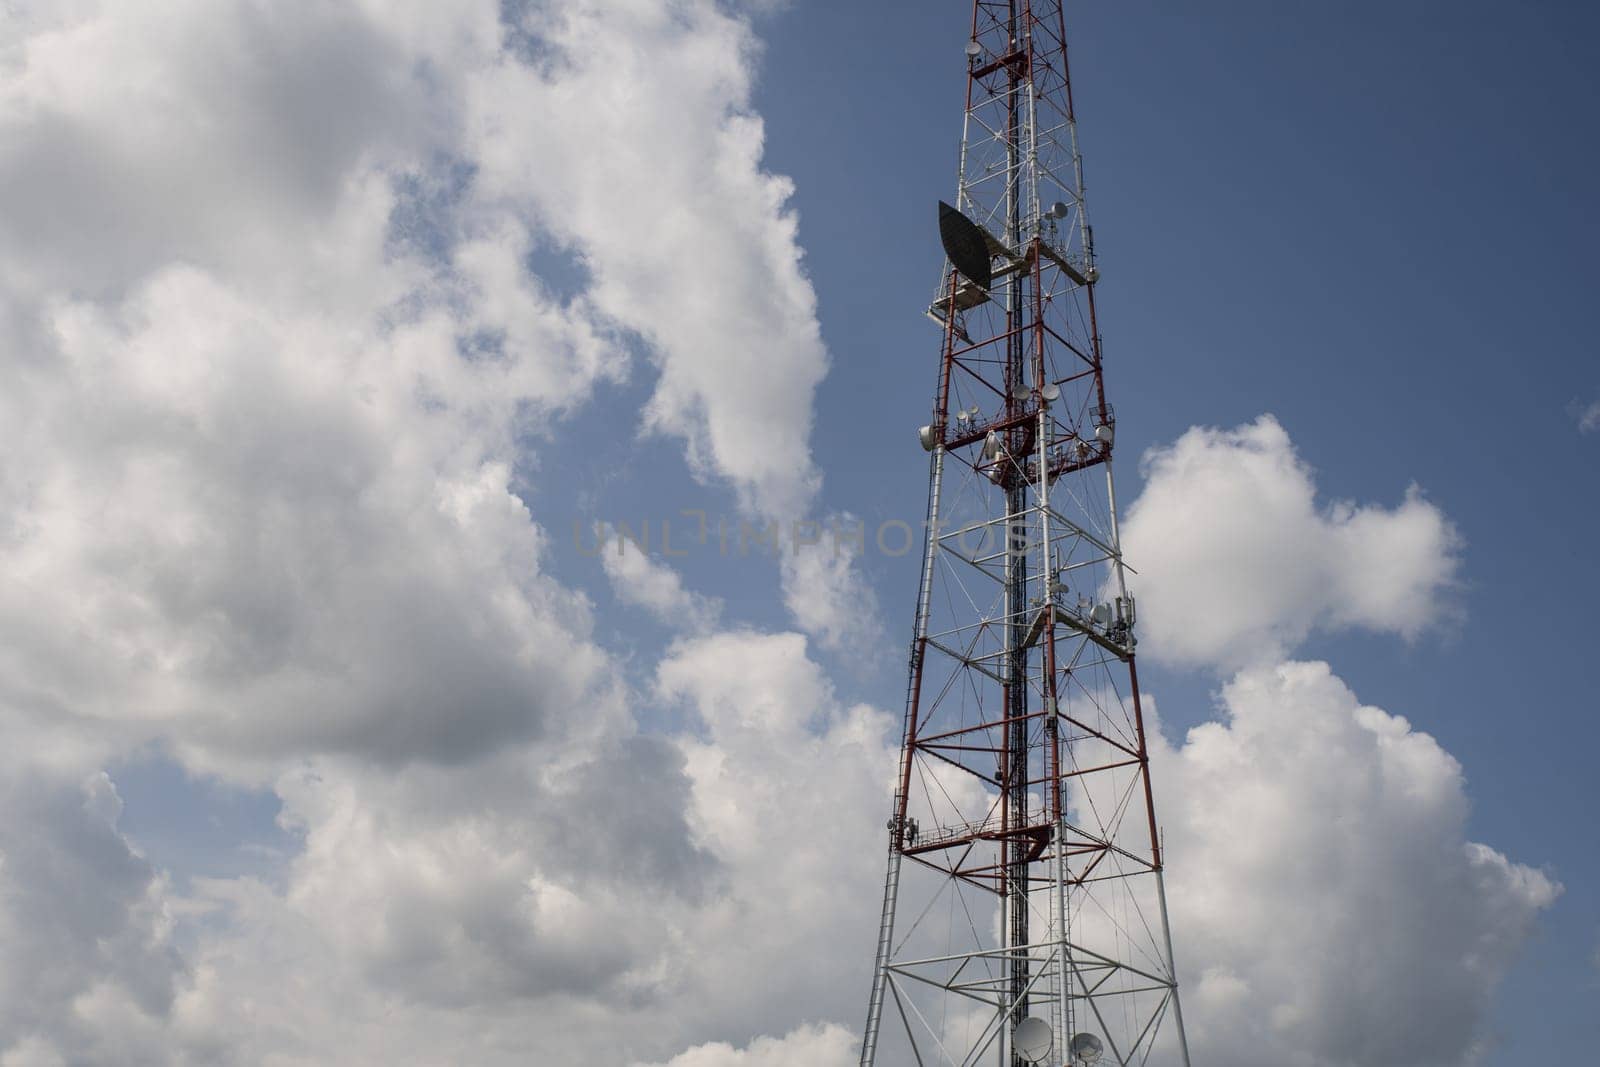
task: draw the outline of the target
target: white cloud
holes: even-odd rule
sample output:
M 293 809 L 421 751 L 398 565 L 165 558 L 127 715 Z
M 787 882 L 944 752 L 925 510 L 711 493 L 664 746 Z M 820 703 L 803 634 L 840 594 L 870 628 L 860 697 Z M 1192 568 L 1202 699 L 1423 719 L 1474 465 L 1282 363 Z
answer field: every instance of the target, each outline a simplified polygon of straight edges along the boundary
M 1460 1064 L 1474 1059 L 1494 992 L 1559 887 L 1547 876 L 1466 838 L 1467 797 L 1461 767 L 1433 739 L 1401 718 L 1361 704 L 1325 664 L 1283 661 L 1314 628 L 1360 627 L 1411 638 L 1449 616 L 1460 541 L 1449 520 L 1413 486 L 1398 506 L 1319 505 L 1311 472 L 1276 421 L 1266 416 L 1231 431 L 1197 428 L 1145 457 L 1146 485 L 1124 525 L 1124 547 L 1137 568 L 1142 650 L 1169 661 L 1236 670 L 1221 693 L 1222 720 L 1196 727 L 1176 752 L 1154 737 L 1152 762 L 1159 814 L 1166 828 L 1170 900 L 1191 1043 L 1202 1061 L 1299 1067 Z
M 35 721 L 69 713 L 86 748 L 110 749 L 171 731 L 192 760 L 270 762 L 303 746 L 459 757 L 552 728 L 540 708 L 582 704 L 603 681 L 602 658 L 586 642 L 586 606 L 538 575 L 543 537 L 510 493 L 513 438 L 534 416 L 569 409 L 624 366 L 609 333 L 616 323 L 643 333 L 663 367 L 651 417 L 685 437 L 703 469 L 728 478 L 751 506 L 774 512 L 808 508 L 817 481 L 806 444 L 814 386 L 826 367 L 781 180 L 761 172 L 759 122 L 748 112 L 750 31 L 709 4 L 527 10 L 532 66 L 505 58 L 494 4 L 441 14 L 425 4 L 332 13 L 176 1 L 163 10 L 89 8 L 16 44 L 0 129 L 17 147 L 3 166 L 12 237 L 1 254 L 8 322 L 42 368 L 6 391 L 12 476 L 0 482 L 24 535 L 12 569 L 11 668 Z M 521 270 L 533 224 L 575 246 L 594 279 L 582 297 L 561 303 Z M 834 566 L 792 596 L 798 616 L 836 645 L 846 624 L 818 605 L 853 581 Z M 641 239 L 640 219 L 706 228 L 699 272 L 677 270 L 671 241 Z M 53 161 L 80 149 L 106 156 L 56 181 Z M 74 617 L 36 617 L 44 589 L 79 606 Z M 652 586 L 682 607 L 702 626 L 714 605 Z M 84 633 L 100 640 L 99 670 L 78 670 Z M 271 73 L 289 55 L 292 86 Z M 726 299 L 735 278 L 751 299 Z M 491 347 L 464 361 L 462 343 Z M 871 595 L 849 594 L 859 616 Z
M 851 537 L 863 529 L 861 521 L 849 513 L 839 513 L 819 522 L 790 524 L 796 535 L 782 545 L 781 580 L 786 603 L 798 626 L 815 637 L 823 648 L 862 660 L 878 651 L 883 634 L 876 595 L 864 579 L 859 566 L 863 550 Z
M 1268 415 L 1231 431 L 1196 428 L 1144 457 L 1146 488 L 1127 513 L 1122 544 L 1139 577 L 1134 586 L 1147 653 L 1175 663 L 1229 665 L 1272 662 L 1298 645 L 1313 629 L 1357 626 L 1412 638 L 1451 613 L 1450 594 L 1459 562 L 1460 537 L 1443 513 L 1413 486 L 1393 509 L 1340 502 L 1319 507 L 1311 470 L 1298 456 L 1282 427 Z
M 1576 406 L 1575 415 L 1579 430 L 1582 434 L 1588 434 L 1600 430 L 1600 401 L 1596 401 L 1584 406 Z
M 286 322 L 205 274 L 182 269 L 162 272 L 110 313 L 89 305 L 63 305 L 52 317 L 54 377 L 19 383 L 10 443 L 18 462 L 4 492 L 23 533 L 0 565 L 8 591 L 0 615 L 8 640 L 0 668 L 30 699 L 20 710 L 38 720 L 63 707 L 89 732 L 126 727 L 134 738 L 171 732 L 181 746 L 218 759 L 272 759 L 310 747 L 363 750 L 396 759 L 419 755 L 456 758 L 555 728 L 554 709 L 606 685 L 600 654 L 585 642 L 587 606 L 537 573 L 544 539 L 509 489 L 513 409 L 536 401 L 538 373 L 521 374 L 515 363 L 479 367 L 456 357 L 449 323 L 428 317 L 391 332 L 388 349 L 360 318 L 309 315 Z M 525 360 L 542 361 L 570 349 L 559 330 Z
M 63 889 L 34 869 L 0 908 L 30 940 L 1 967 L 93 943 L 97 980 L 19 996 L 39 1030 L 6 1030 L 8 1060 L 80 1059 L 84 1047 L 152 1048 L 151 1062 L 362 1062 L 526 1062 L 529 1047 L 571 1063 L 568 1021 L 600 1033 L 620 1003 L 631 1011 L 612 1062 L 657 1057 L 737 1031 L 736 1006 L 777 1034 L 811 1013 L 762 991 L 759 946 L 742 956 L 743 996 L 705 997 L 723 969 L 685 945 L 741 940 L 746 880 L 765 869 L 736 843 L 691 841 L 686 820 L 721 772 L 664 741 L 638 737 L 611 659 L 593 643 L 589 601 L 545 576 L 546 535 L 517 494 L 528 439 L 628 369 L 620 331 L 638 332 L 661 371 L 647 427 L 683 438 L 700 473 L 730 484 L 748 509 L 784 516 L 813 507 L 818 478 L 807 447 L 814 387 L 826 368 L 782 180 L 760 171 L 761 127 L 748 108 L 753 39 L 713 3 L 559 6 L 529 11 L 524 63 L 501 53 L 500 5 L 171 3 L 96 7 L 9 22 L 0 52 L 0 330 L 4 330 L 0 479 L 7 551 L 0 555 L 0 720 L 7 751 L 36 753 L 74 773 L 149 743 L 192 768 L 275 787 L 304 846 L 276 888 L 247 881 L 202 882 L 186 904 L 187 957 L 127 994 L 111 977 L 146 965 L 147 950 L 84 916 L 30 925 L 28 906 Z M 532 248 L 555 238 L 589 274 L 573 298 L 557 297 L 523 269 Z M 829 707 L 828 745 L 857 760 L 885 759 L 872 713 Z M 781 885 L 764 882 L 768 948 L 794 949 Z M 775 987 L 836 999 L 822 954 Z M 785 774 L 820 751 L 799 743 L 762 764 Z M 871 921 L 831 911 L 798 931 Z M 817 845 L 827 870 L 841 845 Z
M 638 738 L 563 766 L 530 763 L 519 754 L 466 767 L 413 766 L 398 774 L 325 759 L 280 781 L 286 819 L 306 836 L 282 895 L 250 881 L 206 882 L 198 896 L 229 920 L 197 952 L 194 983 L 174 1009 L 174 1027 L 192 1047 L 228 1049 L 242 1062 L 316 1063 L 336 1044 L 342 1063 L 456 1063 L 469 1052 L 478 1063 L 640 1062 L 785 1064 L 807 1056 L 835 1063 L 855 1042 L 840 1025 L 796 1025 L 804 1020 L 854 1018 L 866 985 L 868 958 L 841 958 L 841 946 L 865 944 L 877 915 L 858 906 L 881 889 L 881 820 L 875 816 L 841 823 L 838 811 L 880 811 L 893 766 L 891 718 L 866 707 L 842 707 L 798 634 L 724 633 L 685 640 L 659 665 L 658 697 L 692 713 L 695 729 L 672 741 Z
M 420 766 L 381 777 L 337 765 L 288 776 L 278 784 L 288 821 L 304 829 L 306 848 L 291 866 L 288 904 L 309 919 L 377 984 L 434 1005 L 487 1007 L 511 1000 L 549 996 L 654 996 L 663 952 L 681 947 L 657 919 L 674 897 L 695 898 L 711 868 L 711 858 L 692 847 L 684 817 L 687 790 L 680 757 L 663 741 L 635 737 L 563 767 L 512 757 L 464 770 Z
M 521 24 L 543 54 L 561 57 L 543 66 L 502 62 L 473 76 L 468 98 L 478 185 L 483 197 L 530 198 L 542 223 L 579 254 L 593 282 L 589 292 L 599 312 L 643 337 L 660 375 L 644 413 L 643 430 L 683 440 L 690 465 L 701 478 L 731 485 L 747 513 L 785 528 L 812 515 L 822 483 L 809 446 L 815 390 L 828 368 L 812 286 L 804 271 L 789 180 L 761 169 L 764 126 L 750 106 L 755 41 L 746 22 L 723 13 L 713 3 L 590 2 L 526 9 Z M 784 555 L 783 594 L 796 623 L 834 651 L 877 637 L 876 604 L 851 555 L 833 556 L 814 548 Z M 550 166 L 552 159 L 583 160 L 582 166 Z M 536 105 L 507 109 L 507 100 Z
M 1467 797 L 1461 767 L 1431 736 L 1414 730 L 1405 719 L 1361 703 L 1325 664 L 1293 662 L 1243 671 L 1222 690 L 1223 720 L 1196 727 L 1179 751 L 1158 743 L 1152 756 L 1158 808 L 1167 830 L 1170 896 L 1190 1039 L 1199 1061 L 1266 1067 L 1405 1064 L 1439 1065 L 1467 1063 L 1499 984 L 1529 936 L 1537 916 L 1561 891 L 1551 878 L 1466 838 Z
M 720 599 L 699 594 L 685 588 L 680 573 L 659 558 L 648 554 L 634 541 L 610 528 L 601 539 L 600 557 L 604 571 L 616 595 L 623 603 L 642 608 L 670 627 L 695 632 L 708 630 L 716 623 L 723 606 Z
M 231 0 L 165 0 L 152 5 L 80 4 L 32 27 L 27 20 L 5 27 L 7 62 L 0 91 L 0 212 L 0 274 L 37 295 L 56 288 L 113 296 L 157 263 L 180 261 L 270 281 L 289 264 L 326 244 L 349 211 L 348 178 L 370 165 L 415 155 L 437 114 L 424 82 L 412 76 L 407 57 L 380 23 L 353 8 L 292 1 L 265 11 Z
M 129 845 L 117 829 L 121 801 L 104 774 L 77 783 L 57 775 L 8 769 L 0 793 L 0 1062 L 23 1064 L 62 1062 L 160 1063 L 163 1023 L 186 976 L 175 944 L 165 879 Z
M 891 787 L 897 741 L 893 717 L 863 705 L 841 706 L 800 634 L 723 633 L 678 644 L 657 670 L 658 697 L 693 709 L 701 729 L 680 741 L 691 786 L 690 823 L 698 840 L 729 871 L 728 891 L 700 922 L 701 943 L 719 946 L 715 957 L 704 959 L 700 997 L 721 1026 L 712 1033 L 782 1033 L 800 1017 L 852 1021 L 860 1012 L 871 961 L 865 957 L 840 959 L 841 946 L 866 947 L 877 920 L 876 907 L 861 907 L 882 893 L 882 816 Z
M 858 1041 L 852 1033 L 836 1025 L 802 1027 L 780 1038 L 761 1036 L 742 1049 L 720 1042 L 698 1046 L 653 1067 L 847 1067 L 857 1061 Z
M 802 269 L 794 214 L 786 209 L 792 183 L 760 169 L 764 127 L 750 107 L 755 41 L 747 24 L 706 2 L 665 5 L 645 0 L 611 3 L 588 2 L 527 9 L 522 24 L 546 55 L 560 56 L 541 67 L 505 62 L 479 71 L 470 80 L 470 119 L 483 196 L 534 200 L 543 223 L 579 251 L 593 279 L 592 295 L 602 312 L 645 337 L 661 375 L 645 415 L 646 429 L 683 439 L 698 472 L 728 480 L 754 512 L 788 521 L 807 512 L 820 483 L 809 450 L 813 395 L 827 368 L 811 286 Z M 551 166 L 556 159 L 583 160 L 582 166 Z
M 537 418 L 568 409 L 623 366 L 606 326 L 583 298 L 559 303 L 518 266 L 532 242 L 525 210 L 435 206 L 455 228 L 435 247 L 396 245 L 390 221 L 410 205 L 402 177 L 436 171 L 459 127 L 412 121 L 450 107 L 457 91 L 395 32 L 412 24 L 309 8 L 176 3 L 162 10 L 117 6 L 21 44 L 0 96 L 0 135 L 39 150 L 4 154 L 5 218 L 30 229 L 0 245 L 0 300 L 22 339 L 7 362 L 0 498 L 14 525 L 0 571 L 0 678 L 16 715 L 94 751 L 163 736 L 192 761 L 271 775 L 274 761 L 309 750 L 358 750 L 384 759 L 469 758 L 498 744 L 602 727 L 563 710 L 580 705 L 621 714 L 588 633 L 587 602 L 539 575 L 544 537 L 510 489 L 518 434 Z M 52 181 L 55 142 L 124 154 Z M 466 11 L 437 42 L 442 52 L 483 35 L 483 20 Z M 101 234 L 92 223 L 106 203 L 145 230 Z M 464 342 L 488 336 L 490 352 L 464 355 Z M 320 87 L 331 100 L 325 109 L 300 95 Z

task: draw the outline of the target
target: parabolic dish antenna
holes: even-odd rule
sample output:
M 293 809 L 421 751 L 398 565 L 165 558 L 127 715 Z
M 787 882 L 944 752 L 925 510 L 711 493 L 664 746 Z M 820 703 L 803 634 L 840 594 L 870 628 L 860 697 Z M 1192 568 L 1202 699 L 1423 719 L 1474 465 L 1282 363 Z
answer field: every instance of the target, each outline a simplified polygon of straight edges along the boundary
M 942 246 L 952 266 L 961 274 L 986 291 L 992 280 L 991 259 L 983 232 L 972 220 L 950 205 L 941 201 L 939 205 L 939 229 Z
M 1072 1061 L 1079 1064 L 1091 1065 L 1095 1063 L 1101 1058 L 1103 1051 L 1103 1045 L 1100 1039 L 1091 1033 L 1080 1033 L 1073 1036 L 1069 1044 L 1069 1049 Z
M 1046 1020 L 1037 1016 L 1030 1016 L 1017 1025 L 1013 1032 L 1013 1045 L 1015 1053 L 1031 1063 L 1040 1063 L 1049 1055 L 1053 1042 L 1051 1027 Z

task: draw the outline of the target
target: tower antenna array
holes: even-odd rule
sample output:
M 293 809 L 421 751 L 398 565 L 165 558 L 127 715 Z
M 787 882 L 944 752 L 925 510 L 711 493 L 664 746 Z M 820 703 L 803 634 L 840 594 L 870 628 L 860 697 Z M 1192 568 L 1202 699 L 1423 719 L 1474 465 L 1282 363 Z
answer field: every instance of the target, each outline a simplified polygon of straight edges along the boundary
M 860 1065 L 943 1064 L 1189 1064 L 1167 917 L 1162 858 L 1135 661 L 1135 607 L 1121 554 L 1112 470 L 1116 417 L 1106 397 L 1095 302 L 1098 273 L 1086 207 L 1061 0 L 975 0 L 965 56 L 966 103 L 956 199 L 939 205 L 939 231 L 947 258 L 928 312 L 943 339 L 931 419 L 918 434 L 930 457 L 927 525 L 913 633 L 897 787 L 888 826 L 888 871 Z

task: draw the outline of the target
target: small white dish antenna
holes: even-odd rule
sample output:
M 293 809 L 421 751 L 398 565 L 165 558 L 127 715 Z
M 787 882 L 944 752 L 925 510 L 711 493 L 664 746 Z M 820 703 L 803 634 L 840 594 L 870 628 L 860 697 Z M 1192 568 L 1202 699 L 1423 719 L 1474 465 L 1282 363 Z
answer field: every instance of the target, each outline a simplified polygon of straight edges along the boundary
M 1070 209 L 1068 205 L 1064 202 L 1056 201 L 1050 208 L 1047 214 L 1050 218 L 1060 219 L 1066 217 Z
M 982 49 L 979 43 L 975 40 L 970 40 L 965 49 L 965 53 L 969 58 L 976 59 L 981 53 Z
M 957 413 L 956 418 L 959 423 L 966 423 L 970 417 L 965 410 L 962 410 Z
M 1016 400 L 1021 401 L 1027 400 L 1030 394 L 1030 390 L 1025 384 L 1019 383 L 1011 389 L 1011 397 Z
M 923 425 L 918 432 L 919 440 L 925 451 L 932 451 L 937 442 L 932 425 Z
M 969 409 L 968 413 L 971 418 L 975 420 L 980 413 L 980 407 L 976 404 Z
M 990 431 L 986 436 L 982 451 L 982 454 L 987 458 L 992 460 L 998 456 L 1000 449 L 1000 441 L 994 431 Z
M 1013 1032 L 1013 1046 L 1015 1053 L 1030 1063 L 1041 1063 L 1049 1056 L 1053 1043 L 1053 1037 L 1049 1023 L 1044 1019 L 1037 1016 L 1030 1016 L 1017 1025 Z
M 1049 383 L 1044 386 L 1041 392 L 1042 397 L 1049 402 L 1053 402 L 1060 398 L 1060 389 L 1055 383 Z
M 1111 425 L 1104 423 L 1096 425 L 1094 432 L 1095 437 L 1102 442 L 1109 444 L 1113 441 L 1114 431 Z
M 1103 1053 L 1103 1045 L 1100 1039 L 1091 1033 L 1080 1033 L 1073 1036 L 1069 1044 L 1069 1051 L 1073 1062 L 1077 1064 L 1091 1065 L 1099 1061 Z

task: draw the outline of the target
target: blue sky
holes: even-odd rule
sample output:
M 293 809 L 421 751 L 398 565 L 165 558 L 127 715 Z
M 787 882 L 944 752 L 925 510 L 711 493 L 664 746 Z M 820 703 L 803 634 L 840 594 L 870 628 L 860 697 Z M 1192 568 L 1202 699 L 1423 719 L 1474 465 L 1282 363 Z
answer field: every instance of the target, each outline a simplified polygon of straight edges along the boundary
M 467 683 L 463 707 L 418 703 L 372 682 L 396 737 L 482 729 L 535 771 L 526 811 L 502 762 L 336 739 L 364 713 L 360 650 L 292 650 L 264 624 L 247 627 L 254 673 L 173 677 L 124 663 L 128 625 L 84 582 L 72 637 L 126 687 L 110 700 L 50 679 L 40 665 L 5 666 L 8 745 L 47 754 L 6 767 L 17 783 L 107 770 L 123 805 L 117 827 L 151 870 L 117 901 L 171 890 L 183 965 L 137 963 L 173 989 L 209 988 L 141 1031 L 156 1049 L 264 1054 L 213 1001 L 272 987 L 271 968 L 228 968 L 272 936 L 371 980 L 347 1003 L 379 1033 L 385 1011 L 422 1004 L 441 1035 L 477 1032 L 465 995 L 508 1045 L 552 1008 L 544 969 L 566 949 L 538 942 L 474 993 L 440 992 L 428 974 L 480 972 L 460 944 L 349 939 L 400 876 L 384 857 L 500 869 L 460 843 L 479 835 L 553 909 L 572 850 L 541 836 L 572 794 L 540 777 L 590 748 L 624 752 L 664 814 L 659 879 L 674 930 L 721 931 L 703 894 L 770 895 L 769 873 L 736 840 L 685 831 L 724 783 L 695 761 L 720 750 L 763 768 L 774 789 L 807 790 L 835 803 L 806 813 L 853 826 L 816 866 L 843 889 L 805 936 L 847 942 L 876 917 L 875 853 L 856 855 L 844 838 L 878 841 L 871 746 L 848 741 L 898 716 L 916 558 L 867 551 L 839 581 L 860 598 L 862 626 L 836 641 L 798 619 L 797 579 L 768 559 L 697 548 L 670 562 L 686 591 L 722 601 L 720 619 L 697 631 L 655 617 L 573 541 L 573 523 L 671 521 L 676 540 L 699 508 L 734 528 L 795 486 L 716 449 L 694 402 L 676 403 L 649 433 L 665 367 L 692 367 L 697 344 L 801 382 L 772 425 L 773 453 L 822 476 L 805 514 L 919 522 L 927 465 L 915 440 L 935 378 L 938 333 L 923 316 L 940 265 L 933 206 L 954 188 L 966 22 L 960 4 L 801 2 L 783 6 L 684 4 L 681 25 L 596 15 L 584 31 L 620 65 L 580 103 L 515 78 L 416 13 L 322 25 L 297 8 L 268 38 L 348 40 L 397 100 L 375 104 L 321 67 L 310 70 L 368 154 L 312 159 L 257 202 L 201 190 L 196 234 L 118 237 L 108 282 L 44 219 L 71 218 L 73 201 L 21 162 L 0 173 L 0 234 L 58 274 L 6 273 L 0 327 L 16 397 L 47 396 L 28 356 L 90 336 L 132 356 L 177 337 L 171 380 L 152 370 L 150 430 L 116 445 L 213 476 L 184 436 L 230 408 L 206 384 L 251 374 L 186 340 L 237 336 L 194 317 L 215 303 L 291 350 L 315 336 L 319 357 L 284 364 L 289 406 L 324 385 L 320 361 L 351 337 L 350 382 L 376 381 L 377 409 L 307 402 L 304 426 L 335 425 L 393 446 L 397 475 L 365 482 L 361 499 L 413 501 L 385 514 L 396 557 L 439 569 L 440 627 L 453 628 L 481 603 L 520 605 L 480 655 L 417 654 L 435 674 Z M 1600 1038 L 1600 850 L 1595 828 L 1593 674 L 1597 449 L 1580 416 L 1600 395 L 1590 316 L 1600 226 L 1590 204 L 1600 97 L 1600 14 L 1586 6 L 1073 4 L 1068 18 L 1124 501 L 1141 497 L 1140 457 L 1199 426 L 1229 429 L 1272 414 L 1313 472 L 1320 505 L 1395 508 L 1414 485 L 1461 535 L 1460 567 L 1419 635 L 1319 626 L 1289 648 L 1296 660 L 1325 660 L 1361 701 L 1404 717 L 1460 763 L 1470 804 L 1465 834 L 1562 884 L 1498 987 L 1483 1025 L 1496 1060 L 1573 1059 Z M 726 1063 L 786 1063 L 750 1042 L 767 1033 L 824 1062 L 850 1045 L 869 958 L 843 965 L 797 961 L 792 986 L 694 1015 L 660 998 L 608 1060 L 642 1066 L 716 1040 L 751 1049 Z M 162 598 L 146 663 L 183 655 L 194 618 L 285 615 L 326 640 L 393 620 L 392 574 L 375 548 L 373 574 L 347 596 L 319 595 L 315 566 L 284 562 L 299 608 L 231 580 Z M 338 334 L 400 290 L 518 351 L 512 383 L 490 389 L 440 371 L 443 420 L 398 400 L 359 352 L 429 352 L 428 330 Z M 184 545 L 277 575 L 276 526 L 242 532 L 207 494 L 171 490 L 151 474 L 150 501 L 177 500 L 173 519 L 97 531 L 96 551 L 55 548 L 37 573 L 73 576 L 124 561 L 112 584 L 141 587 L 171 530 L 215 532 Z M 296 278 L 345 279 L 315 235 L 354 233 L 419 171 L 452 188 L 436 238 L 377 292 L 300 294 Z M 725 688 L 769 660 L 806 732 L 769 722 L 772 746 L 843 753 L 840 785 L 751 742 Z M 1153 656 L 1140 670 L 1172 741 L 1219 715 L 1231 663 L 1183 667 Z M 306 473 L 255 467 L 239 464 L 283 510 L 251 513 L 342 559 L 344 521 Z M 752 163 L 734 151 L 724 201 L 674 203 L 705 130 L 726 131 L 728 115 L 760 116 L 765 136 Z M 16 456 L 76 456 L 59 426 L 116 406 L 64 374 L 57 422 L 14 420 Z M 457 893 L 408 883 L 395 897 L 442 926 L 470 899 L 499 921 L 502 884 L 488 878 Z M 805 279 L 750 251 L 790 240 L 751 186 L 786 175 Z M 84 91 L 79 102 L 119 173 L 143 174 L 144 157 L 119 142 L 116 95 Z M 71 1056 L 112 1032 L 30 1005 L 38 1047 Z M 176 40 L 122 15 L 122 65 L 178 70 Z M 437 532 L 404 465 L 420 454 L 463 527 Z M 500 476 L 543 533 L 471 509 Z M 250 19 L 175 3 L 171 21 L 223 37 Z M 34 481 L 19 478 L 9 510 L 54 531 Z M 302 133 L 316 123 L 266 90 L 245 101 Z M 808 396 L 818 351 L 807 335 L 803 280 L 809 280 L 828 371 Z M 78 333 L 29 332 L 75 301 L 87 307 Z M 492 708 L 503 693 L 542 709 L 523 731 Z M 714 288 L 724 266 L 752 282 L 731 308 Z M 181 916 L 234 916 L 218 942 Z M 682 47 L 683 67 L 617 58 Z M 27 694 L 61 695 L 58 733 Z M 6 137 L 35 136 L 22 111 L 0 113 Z M 645 312 L 705 331 L 652 335 Z M 219 692 L 243 710 L 212 720 L 199 708 Z M 587 145 L 583 118 L 589 116 L 622 117 Z M 490 4 L 461 36 L 493 39 Z M 329 876 L 342 849 L 370 876 Z M 31 597 L 22 567 L 4 595 L 15 607 Z M 616 919 L 642 957 L 665 949 Z M 657 94 L 676 110 L 632 125 Z M 299 1053 L 315 1063 L 318 1035 L 308 1018 Z M 782 443 L 809 419 L 809 453 Z M 618 828 L 618 852 L 656 855 Z
M 1394 501 L 1414 482 L 1454 520 L 1466 541 L 1458 623 L 1412 642 L 1364 633 L 1315 637 L 1303 655 L 1328 659 L 1363 699 L 1406 715 L 1461 761 L 1473 791 L 1472 832 L 1530 863 L 1550 865 L 1567 888 L 1506 985 L 1496 1024 L 1510 1058 L 1570 1055 L 1594 1041 L 1600 866 L 1590 754 L 1600 743 L 1587 652 L 1600 636 L 1590 602 L 1600 580 L 1593 544 L 1599 438 L 1580 434 L 1571 407 L 1600 397 L 1600 367 L 1590 326 L 1600 222 L 1592 210 L 1593 128 L 1600 115 L 1600 17 L 1586 5 L 1279 5 L 1249 2 L 1191 8 L 1170 4 L 1074 5 L 1069 28 L 1092 214 L 1106 283 L 1101 288 L 1109 386 L 1120 415 L 1120 455 L 1130 458 L 1196 424 L 1231 426 L 1271 411 L 1291 433 L 1326 499 Z M 963 21 L 922 6 L 806 3 L 769 18 L 757 103 L 768 124 L 768 164 L 795 179 L 801 237 L 834 364 L 818 396 L 815 446 L 830 505 L 868 516 L 917 515 L 926 472 L 912 438 L 932 382 L 937 332 L 922 317 L 938 258 L 932 203 L 952 186 L 963 85 L 949 60 L 963 42 Z M 1210 716 L 1214 678 L 1157 668 L 1148 679 L 1175 730 Z M 914 567 L 873 560 L 871 570 L 891 627 L 904 631 L 914 592 Z M 900 681 L 892 659 L 872 694 L 891 707 Z
M 1580 434 L 1569 407 L 1600 395 L 1600 366 L 1591 327 L 1600 223 L 1592 209 L 1593 129 L 1600 114 L 1600 23 L 1587 5 L 1278 5 L 1248 2 L 1191 8 L 1170 4 L 1074 5 L 1069 28 L 1091 206 L 1106 281 L 1101 290 L 1109 376 L 1125 458 L 1197 424 L 1230 426 L 1270 411 L 1282 420 L 1329 499 L 1394 500 L 1414 481 L 1455 520 L 1466 541 L 1459 624 L 1414 643 L 1357 633 L 1314 639 L 1305 654 L 1327 658 L 1363 699 L 1406 715 L 1462 761 L 1474 795 L 1473 832 L 1557 873 L 1567 888 L 1507 985 L 1498 1020 L 1508 1059 L 1570 1056 L 1593 1043 L 1600 870 L 1591 754 L 1600 742 L 1589 653 L 1600 634 L 1590 605 L 1600 577 L 1593 541 L 1600 439 Z M 914 512 L 922 473 L 906 429 L 916 423 L 935 341 L 915 313 L 937 255 L 930 202 L 950 184 L 962 86 L 942 60 L 960 44 L 961 25 L 897 6 L 813 5 L 778 18 L 770 35 L 761 96 L 774 168 L 795 177 L 804 240 L 835 365 L 819 399 L 819 449 L 833 504 L 866 511 L 885 495 Z M 1162 670 L 1148 679 L 1173 727 L 1209 715 L 1208 679 Z M 912 578 L 903 567 L 880 584 L 890 609 L 910 603 Z M 878 456 L 867 473 L 851 459 Z
M 1075 5 L 1069 26 L 1090 200 L 1105 280 L 1101 292 L 1110 392 L 1120 414 L 1120 455 L 1131 458 L 1195 425 L 1233 426 L 1269 411 L 1288 429 L 1326 500 L 1395 501 L 1414 482 L 1455 521 L 1466 542 L 1456 623 L 1413 641 L 1355 632 L 1314 637 L 1302 655 L 1327 659 L 1364 700 L 1406 715 L 1462 762 L 1474 796 L 1471 832 L 1557 874 L 1566 888 L 1506 986 L 1495 1020 L 1509 1057 L 1566 1056 L 1592 1041 L 1600 910 L 1591 753 L 1600 743 L 1587 652 L 1600 636 L 1590 603 L 1600 579 L 1593 543 L 1598 437 L 1581 435 L 1572 408 L 1600 397 L 1600 366 L 1589 326 L 1600 224 L 1592 209 L 1593 127 L 1600 114 L 1600 19 L 1585 5 L 1279 5 L 1246 2 L 1195 9 L 1169 4 Z M 815 446 L 829 505 L 875 519 L 920 514 L 926 473 L 913 439 L 933 378 L 937 333 L 922 316 L 939 260 L 932 203 L 952 187 L 963 84 L 949 60 L 963 42 L 962 18 L 905 6 L 807 3 L 766 18 L 758 106 L 768 125 L 767 163 L 789 176 L 832 368 L 818 395 Z M 1215 678 L 1154 667 L 1147 677 L 1175 731 L 1211 716 Z M 878 559 L 867 564 L 892 630 L 905 631 L 914 592 L 914 566 Z M 901 681 L 892 657 L 861 692 L 892 707 Z M 743 602 L 731 581 L 717 588 L 757 621 L 775 606 Z M 630 515 L 624 496 L 604 516 Z

